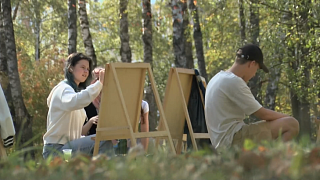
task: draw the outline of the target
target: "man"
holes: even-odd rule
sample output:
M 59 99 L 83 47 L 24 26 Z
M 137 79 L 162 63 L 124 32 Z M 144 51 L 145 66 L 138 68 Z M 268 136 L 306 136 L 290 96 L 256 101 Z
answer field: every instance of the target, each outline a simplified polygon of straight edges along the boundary
M 294 138 L 299 132 L 299 124 L 297 120 L 290 116 L 267 109 L 261 106 L 255 99 L 246 83 L 256 74 L 258 69 L 262 69 L 267 73 L 269 72 L 268 68 L 263 64 L 263 55 L 261 50 L 257 45 L 249 44 L 238 49 L 235 61 L 232 67 L 226 71 L 221 71 L 217 74 L 209 81 L 206 92 L 205 105 L 205 113 L 207 126 L 211 141 L 213 146 L 217 148 L 224 147 L 228 148 L 232 145 L 242 146 L 245 139 L 251 139 L 258 142 L 262 140 L 268 140 L 277 139 L 280 133 L 283 141 L 288 141 Z M 250 115 L 252 114 L 264 121 L 260 121 L 252 124 L 245 124 L 243 120 L 246 115 Z

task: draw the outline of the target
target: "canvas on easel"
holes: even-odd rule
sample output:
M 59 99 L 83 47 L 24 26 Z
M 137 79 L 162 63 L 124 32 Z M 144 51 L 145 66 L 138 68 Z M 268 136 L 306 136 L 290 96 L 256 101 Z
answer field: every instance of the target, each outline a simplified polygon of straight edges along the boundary
M 94 155 L 98 155 L 100 141 L 116 139 L 131 139 L 131 146 L 136 146 L 136 138 L 160 137 L 167 138 L 172 151 L 175 155 L 175 151 L 171 136 L 169 131 L 164 112 L 155 83 L 153 75 L 149 63 L 111 63 L 106 65 L 105 70 L 105 76 L 103 85 L 99 115 L 99 122 L 97 126 L 95 140 Z M 142 99 L 146 73 L 147 71 L 148 73 L 155 100 L 160 114 L 162 123 L 164 127 L 162 131 L 148 132 L 138 132 L 138 128 L 140 116 Z
M 191 91 L 192 82 L 195 75 L 195 71 L 191 69 L 175 68 L 171 68 L 170 70 L 168 79 L 166 87 L 165 96 L 163 102 L 163 106 L 165 114 L 168 124 L 172 139 L 177 139 L 178 141 L 176 151 L 177 153 L 181 153 L 182 149 L 182 145 L 185 122 L 187 124 L 191 140 L 194 150 L 198 151 L 198 147 L 196 139 L 209 139 L 209 133 L 194 133 L 189 115 L 188 108 L 188 104 Z M 162 124 L 159 124 L 159 129 L 163 128 Z M 203 98 L 202 101 L 203 104 Z

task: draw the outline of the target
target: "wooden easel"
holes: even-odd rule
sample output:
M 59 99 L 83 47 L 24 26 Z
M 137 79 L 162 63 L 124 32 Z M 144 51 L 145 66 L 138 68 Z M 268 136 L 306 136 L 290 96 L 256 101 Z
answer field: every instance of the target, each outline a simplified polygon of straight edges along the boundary
M 136 138 L 159 137 L 163 137 L 169 139 L 169 144 L 174 154 L 176 153 L 168 127 L 164 111 L 162 106 L 149 63 L 111 63 L 106 65 L 105 70 L 105 76 L 102 93 L 99 115 L 99 122 L 97 126 L 95 139 L 94 156 L 98 154 L 100 141 L 116 139 L 131 139 L 131 146 L 136 146 Z M 161 120 L 164 127 L 162 131 L 148 132 L 138 132 L 138 129 L 141 107 L 146 71 L 148 72 L 151 85 L 159 112 L 160 112 Z
M 166 87 L 165 95 L 163 103 L 163 107 L 165 112 L 165 116 L 167 120 L 172 139 L 176 139 L 178 140 L 176 153 L 180 154 L 182 150 L 182 145 L 184 126 L 186 120 L 189 131 L 193 147 L 197 152 L 198 147 L 195 139 L 205 139 L 210 138 L 208 133 L 194 133 L 192 127 L 188 111 L 188 104 L 193 78 L 194 74 L 195 76 L 194 70 L 190 69 L 176 68 L 171 68 L 170 70 L 168 79 Z M 162 124 L 159 124 L 160 129 L 162 128 Z M 203 98 L 201 98 L 203 103 L 204 105 Z

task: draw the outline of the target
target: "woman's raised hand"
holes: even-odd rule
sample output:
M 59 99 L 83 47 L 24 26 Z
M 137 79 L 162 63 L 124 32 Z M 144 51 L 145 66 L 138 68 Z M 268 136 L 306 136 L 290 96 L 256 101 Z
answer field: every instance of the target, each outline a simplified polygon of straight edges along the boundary
M 106 70 L 102 69 L 99 71 L 99 80 L 102 84 L 104 80 L 105 71 Z

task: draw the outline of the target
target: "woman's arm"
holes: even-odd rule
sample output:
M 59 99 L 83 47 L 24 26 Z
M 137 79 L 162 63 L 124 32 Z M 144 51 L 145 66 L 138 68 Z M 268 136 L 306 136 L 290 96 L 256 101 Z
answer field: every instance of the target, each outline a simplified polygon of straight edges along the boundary
M 63 110 L 70 111 L 77 110 L 83 108 L 88 105 L 98 96 L 102 88 L 102 83 L 98 81 L 98 82 L 95 83 L 89 86 L 84 90 L 83 90 L 80 92 L 75 92 L 70 86 L 67 88 L 65 88 L 60 97 L 61 105 L 59 102 L 59 108 Z
M 70 88 L 65 88 L 64 90 L 57 101 L 59 102 L 60 101 L 62 103 L 58 103 L 59 108 L 66 111 L 70 111 L 77 110 L 89 105 L 100 93 L 102 89 L 103 85 L 105 71 L 101 70 L 100 72 L 99 70 L 99 81 L 98 81 L 93 84 L 89 85 L 86 89 L 76 93 L 69 85 Z
M 86 136 L 88 133 L 93 124 L 97 124 L 98 120 L 98 116 L 95 116 L 91 118 L 90 119 L 82 128 L 82 133 L 80 134 Z

